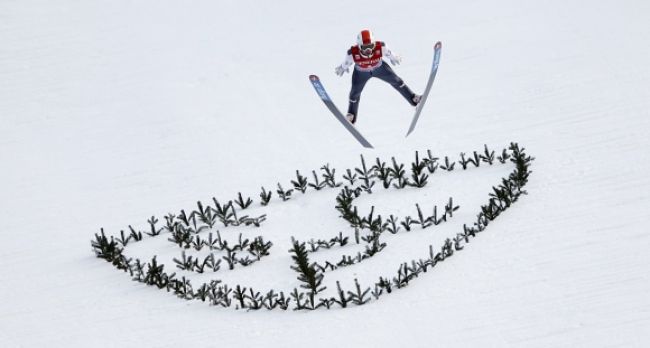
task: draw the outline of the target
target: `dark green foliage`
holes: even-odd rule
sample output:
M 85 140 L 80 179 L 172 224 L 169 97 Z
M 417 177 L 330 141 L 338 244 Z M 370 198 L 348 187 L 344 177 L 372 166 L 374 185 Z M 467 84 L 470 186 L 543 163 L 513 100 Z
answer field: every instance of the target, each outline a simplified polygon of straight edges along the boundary
M 356 290 L 355 292 L 349 291 L 348 292 L 349 300 L 353 303 L 357 305 L 363 305 L 370 301 L 368 294 L 371 290 L 371 288 L 366 288 L 366 289 L 362 291 L 357 279 L 355 277 L 355 286 Z
M 319 301 L 318 306 L 317 304 L 316 308 L 325 307 L 326 309 L 330 309 L 333 304 L 335 303 L 335 299 L 333 298 L 320 298 Z
M 531 157 L 524 154 L 524 148 L 520 149 L 518 143 L 511 143 L 509 148 L 512 152 L 512 157 L 511 161 L 515 163 L 516 169 L 509 175 L 509 180 L 513 182 L 519 190 L 520 193 L 526 194 L 526 191 L 521 190 L 526 184 L 528 180 L 529 175 L 533 172 L 529 170 L 530 163 L 535 159 Z
M 357 174 L 353 173 L 352 170 L 348 169 L 346 170 L 346 174 L 342 175 L 344 176 L 342 177 L 350 183 L 350 186 L 354 186 L 354 184 L 357 180 Z
M 453 217 L 453 212 L 458 210 L 461 207 L 457 206 L 454 206 L 452 197 L 450 197 L 448 202 L 446 206 L 445 207 L 445 215 L 447 215 L 451 217 Z
M 436 162 L 440 159 L 438 158 L 433 156 L 430 150 L 427 150 L 427 157 L 422 160 L 426 163 L 427 170 L 428 170 L 430 174 L 434 174 L 437 169 L 440 165 Z
M 371 168 L 374 172 L 376 177 L 381 180 L 384 188 L 385 189 L 391 188 L 390 187 L 393 179 L 390 168 L 386 167 L 386 163 L 382 161 L 378 158 L 376 158 L 376 164 Z
M 489 151 L 489 150 L 486 144 L 484 144 L 484 152 L 480 157 L 480 159 L 484 162 L 488 163 L 489 165 L 493 165 L 493 164 L 495 157 L 495 152 L 493 151 Z
M 392 282 L 386 278 L 380 277 L 378 283 L 376 283 L 377 286 L 385 290 L 387 294 L 392 292 Z
M 308 186 L 313 188 L 318 191 L 324 188 L 329 185 L 328 184 L 327 181 L 320 182 L 319 179 L 319 178 L 315 171 L 312 171 L 314 181 L 313 183 L 309 183 Z
M 204 208 L 203 204 L 199 201 L 197 201 L 197 210 L 192 212 L 192 214 L 194 217 L 198 216 L 199 221 L 205 225 L 199 227 L 195 227 L 195 233 L 199 233 L 204 230 L 213 227 L 216 222 L 217 217 L 213 214 L 213 210 L 210 207 Z M 196 219 L 194 219 L 194 223 L 196 223 Z
M 269 251 L 273 244 L 272 242 L 265 242 L 262 236 L 258 236 L 250 244 L 248 248 L 249 253 L 255 257 L 259 261 L 261 257 L 270 255 Z
M 144 282 L 145 273 L 144 270 L 144 266 L 139 259 L 136 259 L 135 265 L 134 263 L 131 268 L 132 272 L 131 277 L 132 275 L 132 280 L 140 282 Z
M 238 192 L 238 197 L 236 201 L 235 199 L 235 203 L 242 209 L 245 209 L 249 207 L 253 202 L 251 198 L 249 197 L 245 199 L 243 197 L 241 193 L 242 192 Z
M 398 217 L 397 219 L 394 215 L 390 215 L 388 220 L 387 221 L 388 225 L 387 227 L 387 231 L 393 234 L 395 234 L 399 232 L 400 228 L 398 222 Z
M 339 281 L 336 281 L 338 298 L 334 298 L 332 299 L 334 303 L 337 303 L 340 307 L 345 308 L 346 308 L 350 300 L 342 289 Z
M 461 160 L 458 162 L 460 163 L 463 170 L 466 170 L 468 165 L 469 161 L 465 159 L 465 153 L 461 152 L 460 154 Z
M 302 243 L 292 238 L 293 248 L 288 251 L 293 254 L 292 258 L 295 264 L 296 265 L 289 267 L 298 273 L 297 279 L 303 283 L 299 287 L 310 290 L 312 294 L 316 294 L 326 289 L 326 287 L 322 286 L 324 275 L 316 269 L 313 264 L 310 264 L 307 249 L 306 251 L 305 243 Z
M 246 293 L 246 287 L 241 287 L 240 285 L 236 285 L 235 290 L 234 288 L 233 295 L 234 299 L 238 302 L 237 309 L 243 309 L 247 308 L 245 300 L 246 300 L 246 296 L 245 291 Z
M 290 189 L 286 191 L 283 189 L 280 183 L 277 184 L 278 188 L 276 191 L 281 199 L 284 201 L 290 200 L 293 189 Z
M 472 157 L 465 159 L 465 153 L 460 153 L 461 159 L 458 163 L 460 163 L 462 167 L 463 170 L 466 170 L 469 163 L 473 164 L 475 167 L 479 167 L 481 162 L 481 157 L 475 150 L 473 153 L 473 157 Z
M 326 166 L 321 167 L 321 170 L 324 171 L 323 175 L 322 175 L 325 180 L 326 184 L 331 188 L 339 187 L 343 184 L 336 182 L 335 175 L 336 170 L 334 169 L 330 169 L 329 164 L 324 165 Z
M 329 249 L 338 244 L 340 247 L 345 246 L 348 242 L 349 237 L 343 237 L 342 232 L 339 232 L 339 235 L 334 237 L 329 240 L 322 240 L 320 239 L 316 240 L 312 239 L 307 242 L 309 244 L 310 248 L 309 252 L 316 252 L 322 248 L 325 249 Z
M 305 293 L 301 292 L 299 292 L 297 288 L 293 288 L 295 289 L 290 293 L 290 295 L 293 300 L 295 304 L 294 310 L 299 310 L 308 309 L 309 303 L 304 299 L 305 295 Z
M 182 258 L 180 259 L 174 258 L 172 261 L 176 263 L 176 267 L 182 270 L 191 270 L 194 268 L 195 262 L 196 260 L 191 256 L 187 257 L 184 250 L 183 252 L 182 250 Z
M 345 292 L 337 281 L 337 296 L 322 298 L 316 296 L 326 289 L 322 284 L 324 272 L 359 263 L 381 252 L 387 245 L 379 240 L 384 230 L 396 234 L 403 226 L 408 232 L 413 224 L 418 224 L 423 228 L 437 225 L 452 217 L 459 207 L 454 205 L 451 197 L 444 208 L 444 213 L 439 218 L 437 207 L 433 207 L 433 216 L 426 217 L 417 203 L 417 219 L 407 217 L 401 221 L 392 215 L 384 221 L 372 207 L 368 215 L 361 217 L 352 202 L 363 192 L 372 193 L 371 188 L 380 179 L 384 188 L 423 187 L 428 177 L 424 169 L 433 175 L 439 167 L 450 172 L 454 166 L 447 156 L 441 166 L 428 149 L 426 158 L 420 159 L 417 151 L 411 167 L 412 179 L 405 178 L 404 167 L 393 158 L 391 169 L 377 157 L 375 165 L 368 169 L 361 155 L 361 167 L 343 177 L 352 185 L 343 189 L 336 198 L 336 208 L 354 229 L 354 241 L 358 244 L 364 243 L 365 250 L 352 255 L 342 255 L 340 262 L 310 263 L 306 245 L 293 239 L 292 258 L 295 264 L 290 267 L 298 273 L 299 286 L 287 297 L 281 292 L 270 291 L 264 294 L 239 285 L 232 288 L 218 280 L 203 284 L 194 291 L 189 279 L 164 272 L 164 265 L 157 263 L 156 256 L 144 266 L 138 258 L 134 262 L 123 254 L 123 248 L 131 242 L 142 240 L 143 233 L 129 226 L 130 234 L 120 231 L 119 237 L 106 236 L 103 230 L 90 242 L 97 257 L 105 259 L 119 269 L 129 273 L 133 280 L 164 289 L 186 300 L 195 299 L 215 306 L 230 307 L 234 300 L 237 308 L 256 310 L 263 308 L 286 310 L 293 300 L 295 310 L 323 308 L 330 309 L 335 303 L 344 308 L 350 303 L 362 305 L 385 294 L 391 294 L 393 289 L 404 287 L 419 276 L 464 248 L 469 241 L 485 230 L 489 224 L 527 192 L 523 190 L 531 175 L 530 165 L 534 158 L 527 156 L 517 143 L 512 143 L 496 159 L 503 163 L 511 161 L 516 167 L 498 186 L 492 187 L 487 203 L 482 206 L 473 223 L 463 225 L 463 231 L 446 240 L 437 253 L 429 245 L 429 256 L 402 263 L 393 277 L 381 277 L 372 287 L 362 288 L 355 278 L 355 290 Z M 200 251 L 203 247 L 224 252 L 225 256 L 218 259 L 212 253 L 203 259 L 186 255 L 184 249 L 180 257 L 173 260 L 178 269 L 194 272 L 218 271 L 223 260 L 231 270 L 238 264 L 242 266 L 252 265 L 268 255 L 272 244 L 259 236 L 250 241 L 240 235 L 236 242 L 223 241 L 218 230 L 215 239 L 211 232 L 206 239 L 199 236 L 199 232 L 213 227 L 216 221 L 220 221 L 226 226 L 254 225 L 259 226 L 266 216 L 252 217 L 246 216 L 238 217 L 232 201 L 222 206 L 214 197 L 215 208 L 197 203 L 197 209 L 188 214 L 182 209 L 178 216 L 171 214 L 165 215 L 166 225 L 161 228 L 156 226 L 158 220 L 153 216 L 148 220 L 151 232 L 143 232 L 153 237 L 166 230 L 170 233 L 169 240 L 184 248 Z M 312 171 L 314 182 L 310 184 L 297 170 L 293 188 L 305 193 L 308 186 L 318 190 L 342 185 L 334 180 L 334 169 L 322 166 L 324 182 L 320 182 L 316 172 Z M 482 153 L 475 152 L 468 158 L 461 154 L 460 165 L 465 169 L 471 164 L 477 167 L 483 162 L 493 165 L 496 154 L 485 146 Z M 309 240 L 310 252 L 349 244 L 349 238 L 340 233 L 329 240 Z M 239 199 L 235 202 L 242 209 L 246 209 L 253 201 L 249 198 L 245 200 L 239 192 Z M 261 205 L 267 205 L 272 197 L 262 186 Z M 284 191 L 278 183 L 278 193 L 283 200 L 289 200 L 292 190 Z M 308 290 L 303 293 L 299 288 Z
M 428 176 L 426 173 L 422 173 L 418 175 L 414 173 L 412 176 L 411 181 L 413 182 L 408 183 L 408 185 L 419 188 L 421 188 L 427 185 L 428 181 Z
M 294 188 L 304 194 L 306 191 L 308 187 L 308 180 L 304 176 L 303 177 L 297 169 L 296 171 L 296 180 L 292 180 L 291 182 Z
M 262 206 L 267 206 L 271 199 L 272 195 L 272 191 L 268 191 L 268 193 L 263 186 L 262 188 L 262 192 L 260 193 L 261 203 Z
M 125 237 L 125 234 L 123 230 L 121 230 L 120 233 L 120 238 L 117 239 L 118 242 L 124 247 L 126 246 L 132 237 L 130 236 L 132 235 L 126 235 Z
M 227 228 L 232 222 L 231 218 L 233 217 L 235 213 L 232 205 L 232 201 L 229 201 L 227 204 L 223 205 L 215 198 L 213 196 L 213 202 L 215 203 L 215 207 L 214 212 L 221 223 Z
M 162 232 L 163 228 L 158 229 L 157 227 L 156 229 L 156 224 L 157 224 L 159 220 L 154 216 L 150 216 L 152 217 L 147 221 L 149 223 L 150 227 L 150 232 L 147 232 L 146 234 L 152 237 L 154 237 L 158 235 Z
M 130 225 L 129 224 L 130 235 L 131 239 L 132 237 L 135 242 L 140 241 L 143 239 L 143 235 L 141 231 L 135 231 L 135 229 Z
M 144 283 L 148 285 L 155 285 L 161 288 L 165 287 L 167 283 L 166 282 L 164 276 L 165 275 L 164 270 L 164 265 L 158 265 L 156 258 L 156 256 L 154 256 L 151 261 L 151 262 L 147 264 L 147 270 L 144 279 Z
M 108 262 L 112 262 L 120 257 L 122 254 L 123 249 L 119 247 L 117 243 L 111 235 L 110 242 L 104 232 L 102 227 L 100 235 L 95 234 L 95 240 L 91 241 L 91 245 L 94 252 L 97 257 L 105 259 Z
M 422 171 L 427 167 L 426 161 L 419 159 L 419 155 L 417 150 L 415 156 L 415 161 L 411 164 L 412 182 L 408 185 L 421 188 L 427 185 L 428 175 Z
M 372 193 L 372 188 L 375 183 L 374 179 L 373 181 L 374 175 L 373 171 L 367 168 L 363 155 L 360 155 L 361 159 L 362 167 L 360 168 L 355 168 L 356 173 L 359 175 L 359 179 L 362 181 L 362 185 L 359 187 L 368 193 Z
M 411 231 L 411 225 L 415 223 L 410 216 L 408 216 L 401 222 L 401 226 L 403 226 L 407 232 Z
M 510 158 L 511 157 L 507 150 L 508 149 L 503 149 L 501 155 L 497 157 L 497 161 L 498 160 L 503 164 L 507 162 Z
M 183 248 L 188 249 L 192 246 L 193 239 L 191 229 L 187 229 L 180 224 L 177 224 L 171 234 L 171 236 L 168 240 L 174 243 Z
M 261 295 L 260 292 L 256 292 L 251 288 L 249 288 L 249 294 L 246 295 L 246 299 L 248 300 L 248 308 L 251 310 L 258 310 L 262 308 L 264 303 L 264 299 Z
M 450 162 L 448 156 L 445 156 L 445 164 L 440 166 L 441 169 L 449 171 L 453 171 L 455 164 L 455 162 Z
M 393 184 L 393 187 L 400 189 L 405 188 L 409 184 L 408 180 L 405 176 L 404 164 L 398 164 L 394 157 L 392 157 L 392 168 L 390 168 L 390 172 L 392 176 L 398 182 Z
M 432 224 L 429 219 L 424 217 L 424 216 L 419 205 L 420 204 L 416 204 L 418 219 L 412 222 L 415 224 L 419 224 L 420 225 L 422 229 L 424 229 L 428 227 Z
M 238 260 L 236 257 L 236 252 L 231 249 L 226 249 L 227 254 L 221 258 L 227 263 L 228 267 L 229 270 L 233 270 L 235 266 L 238 262 Z

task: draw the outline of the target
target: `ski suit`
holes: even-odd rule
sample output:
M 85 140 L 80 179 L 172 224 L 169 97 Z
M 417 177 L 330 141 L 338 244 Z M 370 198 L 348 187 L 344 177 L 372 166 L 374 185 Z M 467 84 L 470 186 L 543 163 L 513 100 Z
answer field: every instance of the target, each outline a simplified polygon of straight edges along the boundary
M 349 102 L 348 113 L 357 115 L 361 93 L 367 82 L 371 77 L 376 77 L 388 83 L 400 93 L 411 105 L 415 106 L 417 104 L 412 99 L 416 96 L 404 82 L 382 58 L 386 56 L 394 65 L 399 62 L 399 58 L 387 48 L 384 42 L 376 41 L 372 55 L 367 57 L 360 54 L 360 50 L 358 45 L 353 46 L 348 50 L 346 58 L 341 67 L 347 70 L 353 63 L 355 66 L 352 75 L 352 85 L 349 97 Z

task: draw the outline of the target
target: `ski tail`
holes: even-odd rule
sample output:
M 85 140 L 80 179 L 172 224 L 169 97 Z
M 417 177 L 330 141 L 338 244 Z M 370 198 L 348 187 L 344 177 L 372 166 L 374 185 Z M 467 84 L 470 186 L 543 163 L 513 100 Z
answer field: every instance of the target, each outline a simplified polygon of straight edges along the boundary
M 440 59 L 442 43 L 439 40 L 434 46 L 434 53 L 432 66 L 430 74 L 424 91 L 421 99 L 416 108 L 416 111 L 414 115 L 407 133 L 406 136 L 407 137 L 413 132 L 415 128 L 422 110 L 427 99 L 432 86 L 436 76 Z
M 374 148 L 361 134 L 343 115 L 336 106 L 331 99 L 327 93 L 318 76 L 316 75 L 310 75 L 309 79 L 316 92 L 326 106 L 334 116 L 355 138 L 360 144 L 366 148 Z

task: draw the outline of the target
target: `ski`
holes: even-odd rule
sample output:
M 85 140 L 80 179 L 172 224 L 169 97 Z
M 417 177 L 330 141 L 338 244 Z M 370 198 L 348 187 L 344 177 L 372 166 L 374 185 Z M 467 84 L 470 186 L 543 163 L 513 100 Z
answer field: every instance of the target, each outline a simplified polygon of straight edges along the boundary
M 434 46 L 434 54 L 432 67 L 426 87 L 422 95 L 422 98 L 418 104 L 414 115 L 407 133 L 406 137 L 413 132 L 418 120 L 423 107 L 427 99 L 429 93 L 433 84 L 437 71 L 439 63 L 442 43 L 439 40 Z
M 338 109 L 333 102 L 325 90 L 318 76 L 314 75 L 310 75 L 309 79 L 312 84 L 318 95 L 332 113 L 340 122 L 357 140 L 363 146 L 367 148 L 374 148 L 344 116 Z

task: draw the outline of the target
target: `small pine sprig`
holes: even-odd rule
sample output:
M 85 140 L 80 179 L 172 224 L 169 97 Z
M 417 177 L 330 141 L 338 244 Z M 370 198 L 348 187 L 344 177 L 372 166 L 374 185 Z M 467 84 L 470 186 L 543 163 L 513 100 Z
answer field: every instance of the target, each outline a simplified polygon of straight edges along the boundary
M 162 232 L 163 228 L 157 229 L 155 225 L 157 224 L 158 220 L 155 216 L 151 216 L 151 217 L 147 222 L 149 223 L 150 227 L 150 232 L 146 233 L 148 235 L 152 237 L 159 235 Z
M 128 226 L 131 233 L 130 234 L 131 238 L 133 238 L 135 242 L 140 241 L 143 239 L 143 235 L 141 231 L 137 231 L 130 225 Z
M 291 182 L 294 188 L 304 194 L 306 191 L 308 187 L 308 181 L 306 177 L 302 176 L 298 170 L 296 170 L 296 180 L 292 180 Z
M 408 216 L 399 224 L 404 227 L 407 232 L 411 231 L 411 225 L 415 223 L 410 216 Z
M 356 290 L 355 292 L 349 291 L 348 290 L 348 295 L 351 302 L 357 305 L 363 305 L 367 303 L 371 300 L 369 296 L 367 296 L 368 294 L 371 290 L 369 287 L 362 291 L 359 283 L 357 279 L 355 277 L 355 286 Z
M 372 194 L 372 188 L 375 183 L 373 179 L 374 175 L 373 171 L 366 167 L 364 156 L 360 154 L 362 167 L 360 168 L 355 168 L 356 173 L 359 174 L 359 179 L 364 183 L 360 187 L 365 191 Z
M 112 262 L 122 255 L 123 249 L 119 247 L 117 243 L 111 235 L 110 242 L 104 232 L 103 227 L 100 230 L 101 235 L 95 234 L 95 240 L 91 241 L 91 245 L 94 252 L 97 257 L 105 259 L 108 262 Z
M 381 180 L 384 188 L 386 189 L 390 188 L 393 178 L 391 175 L 390 168 L 386 167 L 386 163 L 382 161 L 377 157 L 376 162 L 372 169 L 374 172 L 376 177 Z
M 280 183 L 277 184 L 278 188 L 277 191 L 276 191 L 281 199 L 284 201 L 288 201 L 291 197 L 291 195 L 293 191 L 293 189 L 290 189 L 286 191 L 283 189 Z
M 324 172 L 322 175 L 327 185 L 328 186 L 332 188 L 340 187 L 343 183 L 337 183 L 336 181 L 335 174 L 336 170 L 334 169 L 330 169 L 329 164 L 327 164 L 319 168 Z
M 433 175 L 439 166 L 438 162 L 439 158 L 433 156 L 431 150 L 427 150 L 427 158 L 423 159 L 423 160 L 426 164 L 428 172 Z
M 357 180 L 357 174 L 353 173 L 351 169 L 347 169 L 346 172 L 347 173 L 343 175 L 343 179 L 347 180 L 350 184 L 350 186 L 354 186 L 354 184 Z
M 426 163 L 423 159 L 422 162 L 419 158 L 419 153 L 417 150 L 415 153 L 415 160 L 411 165 L 411 171 L 414 176 L 419 176 L 422 171 L 426 168 Z
M 394 157 L 392 157 L 392 168 L 390 168 L 392 177 L 397 180 L 397 181 L 396 185 L 394 182 L 393 187 L 400 189 L 402 189 L 408 186 L 408 180 L 405 176 L 404 164 L 398 164 Z
M 456 207 L 453 203 L 453 197 L 450 197 L 445 207 L 445 215 L 448 215 L 449 217 L 453 217 L 453 212 L 458 210 L 460 207 L 456 205 Z
M 337 292 L 338 298 L 332 298 L 333 302 L 338 304 L 341 308 L 346 308 L 350 300 L 343 290 L 340 285 L 340 283 L 337 279 L 336 283 L 337 285 Z
M 461 158 L 459 162 L 457 163 L 460 163 L 463 170 L 466 170 L 469 162 L 470 161 L 465 158 L 465 153 L 463 152 L 461 152 L 460 155 Z
M 248 252 L 255 257 L 259 261 L 261 257 L 270 255 L 269 251 L 273 244 L 271 241 L 265 242 L 262 236 L 258 236 L 252 241 L 248 247 Z
M 420 225 L 422 229 L 424 229 L 430 226 L 431 226 L 431 221 L 427 218 L 425 218 L 419 205 L 419 204 L 416 203 L 417 212 L 418 216 L 418 220 L 413 221 L 414 224 L 418 224 Z
M 489 151 L 489 150 L 486 144 L 484 144 L 484 151 L 480 158 L 482 161 L 487 163 L 492 166 L 495 158 L 495 151 Z
M 503 149 L 501 155 L 499 156 L 497 156 L 497 161 L 498 159 L 500 163 L 505 164 L 510 158 L 511 157 L 507 150 L 508 149 Z
M 235 203 L 242 209 L 245 209 L 249 207 L 253 202 L 251 198 L 249 196 L 245 201 L 244 199 L 241 193 L 242 192 L 238 192 L 238 197 L 236 201 L 235 199 Z
M 318 191 L 324 188 L 328 185 L 326 181 L 321 182 L 320 183 L 319 178 L 315 171 L 312 171 L 314 181 L 313 183 L 309 183 L 308 186 L 313 188 Z
M 264 187 L 261 187 L 261 194 L 260 192 L 261 204 L 263 206 L 267 206 L 269 203 L 271 199 L 273 191 L 269 191 L 267 192 Z
M 203 202 L 197 201 L 197 205 L 198 209 L 195 213 L 198 215 L 199 219 L 202 223 L 206 224 L 208 226 L 203 226 L 198 230 L 202 230 L 208 228 L 212 228 L 216 222 L 217 217 L 213 214 L 213 210 L 209 207 L 205 208 L 204 207 L 202 203 Z
M 298 280 L 302 282 L 300 286 L 302 288 L 310 290 L 311 294 L 316 294 L 326 289 L 322 284 L 324 276 L 322 273 L 317 271 L 313 264 L 310 264 L 307 250 L 305 244 L 298 241 L 292 237 L 292 242 L 293 248 L 288 251 L 293 254 L 292 257 L 295 265 L 289 267 L 298 273 Z
M 388 219 L 387 222 L 388 223 L 387 230 L 389 232 L 392 234 L 394 234 L 398 233 L 400 229 L 398 221 L 398 218 L 391 214 Z
M 233 217 L 235 213 L 232 205 L 232 201 L 230 201 L 226 204 L 222 205 L 217 199 L 213 197 L 213 201 L 215 204 L 214 213 L 215 211 L 216 216 L 225 227 L 228 227 L 232 222 L 231 218 Z
M 237 309 L 245 309 L 247 308 L 246 303 L 246 292 L 247 288 L 246 287 L 242 287 L 238 284 L 235 288 L 233 292 L 233 298 L 238 302 L 237 307 Z
M 293 288 L 295 289 L 290 293 L 291 299 L 294 299 L 293 300 L 295 304 L 294 310 L 301 310 L 308 309 L 308 305 L 307 300 L 304 300 L 305 294 L 306 293 L 300 292 L 297 288 Z
M 452 171 L 454 170 L 455 162 L 450 162 L 448 156 L 445 156 L 445 161 L 444 165 L 441 165 L 440 168 L 448 171 Z
M 117 238 L 117 241 L 124 247 L 128 244 L 132 237 L 131 235 L 125 235 L 124 230 L 121 230 L 120 233 L 120 238 Z

